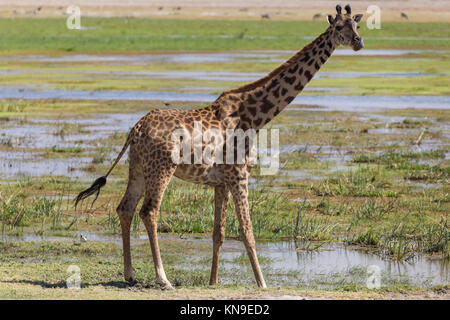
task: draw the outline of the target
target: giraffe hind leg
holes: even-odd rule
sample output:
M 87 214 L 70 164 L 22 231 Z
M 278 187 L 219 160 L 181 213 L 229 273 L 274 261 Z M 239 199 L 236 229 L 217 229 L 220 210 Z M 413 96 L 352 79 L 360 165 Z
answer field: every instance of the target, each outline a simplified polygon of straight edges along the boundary
M 117 209 L 117 214 L 118 212 L 122 232 L 124 267 L 124 279 L 133 285 L 136 281 L 134 271 L 132 267 L 130 241 L 130 230 L 136 207 L 143 194 L 145 186 L 143 173 L 138 160 L 133 154 L 133 150 L 130 150 L 129 179 L 126 191 Z
M 242 180 L 234 183 L 230 184 L 230 188 L 235 205 L 236 213 L 237 214 L 241 229 L 241 233 L 252 267 L 258 287 L 265 288 L 266 284 L 260 267 L 256 252 L 254 235 L 253 233 L 251 220 L 249 212 L 248 197 L 248 184 L 247 180 Z
M 160 253 L 159 245 L 157 237 L 157 224 L 161 202 L 165 191 L 175 171 L 176 167 L 171 164 L 170 159 L 162 165 L 163 161 L 149 165 L 145 176 L 146 192 L 143 204 L 139 214 L 147 230 L 155 269 L 156 278 L 157 282 L 161 285 L 161 289 L 174 289 L 168 280 L 165 273 Z

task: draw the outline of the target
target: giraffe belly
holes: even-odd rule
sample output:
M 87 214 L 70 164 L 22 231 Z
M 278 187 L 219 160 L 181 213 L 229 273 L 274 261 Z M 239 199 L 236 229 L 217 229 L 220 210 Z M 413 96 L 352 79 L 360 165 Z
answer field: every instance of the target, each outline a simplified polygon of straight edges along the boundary
M 186 181 L 203 184 L 214 185 L 219 185 L 224 183 L 224 175 L 222 170 L 218 167 L 214 165 L 209 166 L 207 165 L 194 165 L 180 164 L 177 168 L 174 174 L 176 177 Z

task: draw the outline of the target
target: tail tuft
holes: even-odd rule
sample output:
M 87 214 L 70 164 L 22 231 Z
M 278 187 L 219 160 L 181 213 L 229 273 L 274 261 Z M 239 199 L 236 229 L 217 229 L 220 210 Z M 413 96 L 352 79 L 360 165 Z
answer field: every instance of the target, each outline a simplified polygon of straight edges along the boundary
M 96 193 L 96 196 L 92 203 L 92 206 L 98 197 L 100 192 L 100 189 L 105 185 L 107 181 L 106 176 L 104 176 L 99 178 L 91 185 L 91 187 L 79 193 L 75 200 L 75 209 L 77 206 L 78 202 L 83 200 Z
M 99 195 L 101 188 L 107 183 L 107 178 L 114 168 L 118 163 L 132 141 L 133 135 L 134 137 L 135 127 L 131 130 L 123 147 L 113 164 L 109 170 L 106 175 L 99 178 L 91 185 L 91 187 L 83 191 L 76 197 L 75 202 L 75 210 L 79 202 L 96 193 L 96 196 L 92 203 L 91 207 L 97 199 Z

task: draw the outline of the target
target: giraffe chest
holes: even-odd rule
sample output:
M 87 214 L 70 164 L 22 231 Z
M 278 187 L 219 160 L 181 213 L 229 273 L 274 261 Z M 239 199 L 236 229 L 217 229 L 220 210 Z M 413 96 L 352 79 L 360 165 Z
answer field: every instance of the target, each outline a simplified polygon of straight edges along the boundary
M 225 176 L 223 171 L 220 166 L 214 165 L 209 165 L 203 164 L 199 165 L 191 164 L 179 164 L 174 174 L 176 177 L 186 181 L 203 184 L 212 185 L 219 185 L 223 184 L 225 180 Z

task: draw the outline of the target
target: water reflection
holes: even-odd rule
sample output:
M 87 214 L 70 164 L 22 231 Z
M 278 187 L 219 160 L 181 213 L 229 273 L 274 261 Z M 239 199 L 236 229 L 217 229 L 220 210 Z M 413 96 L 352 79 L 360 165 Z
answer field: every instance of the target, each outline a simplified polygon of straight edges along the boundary
M 421 286 L 429 286 L 449 283 L 449 260 L 434 259 L 424 256 L 418 256 L 409 262 L 393 261 L 362 250 L 346 246 L 341 243 L 313 243 L 290 240 L 291 241 L 257 242 L 257 248 L 263 270 L 270 285 L 286 285 L 317 286 L 323 288 L 330 288 L 343 283 L 364 285 L 368 276 L 366 267 L 373 266 L 378 266 L 381 271 L 382 285 L 398 284 L 398 283 Z M 227 239 L 224 243 L 221 255 L 221 268 L 223 272 L 222 283 L 236 283 L 236 271 L 247 281 L 253 281 L 253 273 L 247 257 L 244 245 L 241 241 Z M 105 235 L 101 233 L 90 231 L 82 231 L 71 237 L 38 236 L 31 234 L 26 234 L 22 236 L 3 236 L 2 241 L 77 241 L 81 233 L 88 241 L 111 242 L 121 245 L 122 241 L 120 235 Z M 210 237 L 193 237 L 163 234 L 159 236 L 162 246 L 165 241 L 178 242 L 176 241 L 190 242 L 194 252 L 196 247 L 213 246 Z M 210 270 L 210 263 L 204 250 L 197 250 L 198 254 L 187 253 L 188 262 L 182 264 L 178 267 L 190 269 Z M 133 245 L 147 243 L 147 235 L 132 235 Z

